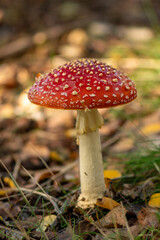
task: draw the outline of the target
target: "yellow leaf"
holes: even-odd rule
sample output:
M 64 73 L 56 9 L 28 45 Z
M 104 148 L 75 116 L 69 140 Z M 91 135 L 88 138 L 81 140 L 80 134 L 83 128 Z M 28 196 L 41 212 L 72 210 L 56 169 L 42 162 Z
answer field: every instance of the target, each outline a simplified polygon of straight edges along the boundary
M 158 122 L 156 123 L 149 124 L 145 126 L 140 130 L 144 133 L 142 134 L 148 135 L 153 134 L 159 132 L 160 132 L 160 122 Z
M 4 195 L 9 191 L 5 190 L 7 191 L 3 190 L 0 190 L 0 196 Z
M 47 231 L 46 230 L 49 226 L 53 224 L 56 219 L 57 216 L 55 215 L 47 215 L 49 216 L 45 216 L 42 221 L 40 225 L 41 226 L 37 228 L 36 231 L 41 232 Z
M 152 195 L 148 203 L 149 206 L 155 208 L 160 208 L 160 193 L 156 193 Z
M 117 206 L 120 206 L 120 204 L 112 199 L 107 197 L 103 197 L 101 200 L 97 200 L 97 201 L 96 205 L 100 207 L 105 208 L 110 210 Z
M 57 161 L 61 161 L 59 162 L 63 161 L 62 157 L 55 151 L 52 151 L 50 154 L 50 157 L 55 160 Z
M 108 190 L 110 187 L 111 183 L 111 179 L 107 178 L 103 179 L 105 180 L 105 186 Z
M 117 170 L 104 170 L 104 178 L 109 178 L 110 179 L 117 178 L 122 176 L 120 172 Z
M 13 181 L 8 177 L 4 177 L 3 180 L 5 184 L 9 186 L 9 187 L 13 189 L 16 188 L 16 187 Z M 9 192 L 10 192 L 12 191 L 5 189 L 7 190 L 3 189 L 5 190 L 0 190 L 0 196 L 3 195 L 4 195 Z
M 6 184 L 11 188 L 16 188 L 16 187 L 13 181 L 8 177 L 4 177 L 3 180 L 5 183 Z

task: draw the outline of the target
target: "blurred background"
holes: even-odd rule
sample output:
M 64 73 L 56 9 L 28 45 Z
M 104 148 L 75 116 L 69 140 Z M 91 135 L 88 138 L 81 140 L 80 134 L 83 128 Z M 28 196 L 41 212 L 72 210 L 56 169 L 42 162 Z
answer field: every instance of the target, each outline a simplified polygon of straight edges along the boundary
M 101 135 L 104 159 L 108 158 L 108 167 L 114 167 L 119 160 L 118 153 L 129 153 L 138 149 L 150 148 L 154 145 L 159 146 L 160 141 L 160 1 L 156 0 L 73 0 L 27 0 L 1 0 L 0 5 L 0 157 L 10 170 L 19 162 L 29 169 L 37 169 L 45 167 L 39 157 L 41 157 L 51 166 L 62 165 L 75 160 L 78 156 L 78 150 L 74 128 L 75 124 L 76 111 L 64 111 L 41 108 L 30 103 L 27 98 L 27 90 L 34 82 L 35 76 L 39 73 L 46 72 L 72 59 L 83 58 L 97 58 L 127 73 L 136 84 L 138 91 L 138 98 L 127 106 L 100 111 L 105 119 L 105 125 L 101 130 Z

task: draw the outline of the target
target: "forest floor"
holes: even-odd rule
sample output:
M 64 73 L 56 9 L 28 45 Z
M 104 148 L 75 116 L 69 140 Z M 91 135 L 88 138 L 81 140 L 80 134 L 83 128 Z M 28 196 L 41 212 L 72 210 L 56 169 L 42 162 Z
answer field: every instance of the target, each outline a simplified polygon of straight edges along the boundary
M 122 20 L 118 26 L 117 19 L 111 19 L 111 23 L 97 17 L 95 10 L 96 6 L 95 1 L 91 9 L 84 6 L 82 3 L 67 2 L 48 7 L 49 14 L 43 14 L 43 1 L 38 5 L 33 5 L 34 1 L 30 0 L 28 6 L 17 3 L 14 10 L 8 7 L 10 1 L 3 1 L 0 10 L 0 22 L 2 26 L 0 44 L 0 198 L 0 238 L 13 240 L 30 239 L 93 239 L 97 240 L 104 239 L 137 239 L 160 239 L 160 195 L 160 57 L 160 42 L 159 31 L 156 24 L 152 27 L 138 25 L 135 21 L 134 26 L 125 24 L 127 19 L 122 19 L 122 14 L 127 8 L 122 9 L 122 13 L 117 16 Z M 97 58 L 125 72 L 136 83 L 138 94 L 137 99 L 124 106 L 108 109 L 100 110 L 105 122 L 100 132 L 104 165 L 104 175 L 109 198 L 105 198 L 92 209 L 83 210 L 75 206 L 80 193 L 79 166 L 78 161 L 79 155 L 75 129 L 76 111 L 68 111 L 49 109 L 31 104 L 27 97 L 28 88 L 33 85 L 37 73 L 44 73 L 70 60 L 84 57 L 89 58 Z M 54 7 L 57 15 L 53 16 L 55 25 L 51 24 L 51 11 Z M 130 1 L 124 1 L 126 7 L 133 7 Z M 25 6 L 28 10 L 32 3 L 33 11 L 25 12 Z M 116 174 L 112 171 L 107 174 L 106 170 L 118 170 Z M 129 24 L 132 20 L 133 14 L 128 17 Z M 112 12 L 118 12 L 117 8 L 112 7 Z M 41 19 L 36 18 L 34 14 L 44 19 L 44 24 Z M 135 6 L 133 13 L 137 11 Z M 56 20 L 60 16 L 61 21 Z M 18 19 L 22 17 L 22 23 Z M 49 23 L 47 28 L 44 26 Z

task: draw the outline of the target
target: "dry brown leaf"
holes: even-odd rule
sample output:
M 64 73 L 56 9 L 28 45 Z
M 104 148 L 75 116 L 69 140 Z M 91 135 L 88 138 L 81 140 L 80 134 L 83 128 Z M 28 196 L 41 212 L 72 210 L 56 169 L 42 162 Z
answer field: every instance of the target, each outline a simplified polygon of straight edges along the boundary
M 38 227 L 40 223 L 42 220 L 43 216 L 41 215 L 35 214 L 37 215 L 33 217 L 29 217 L 24 220 L 21 220 L 21 226 L 22 226 L 26 229 L 33 228 L 31 229 Z
M 50 178 L 56 174 L 60 171 L 60 167 L 56 166 L 52 167 L 54 168 L 46 169 L 44 169 L 37 171 L 34 172 L 34 178 L 36 182 L 44 181 L 46 179 Z
M 127 210 L 123 207 L 120 205 L 118 206 L 113 209 L 107 214 L 99 220 L 98 219 L 97 224 L 101 226 L 102 227 L 106 227 L 104 228 L 110 227 L 114 227 L 115 225 L 118 226 L 124 226 L 122 227 L 126 226 L 126 222 L 125 215 L 127 212 Z
M 59 110 L 48 108 L 44 108 L 45 116 L 48 118 L 47 125 L 48 130 L 52 130 L 53 132 L 53 129 L 58 131 L 60 127 L 61 129 L 63 125 L 67 129 L 72 128 L 74 125 L 73 111 L 72 113 L 71 110 L 63 111 L 65 110 Z M 64 129 L 63 131 L 63 136 L 64 134 Z
M 140 225 L 137 221 L 134 225 L 129 227 L 131 235 L 131 236 L 136 237 L 137 237 L 139 233 L 143 230 L 143 227 L 141 226 Z M 123 228 L 118 228 L 118 232 L 121 240 L 130 240 L 133 238 L 130 238 L 128 230 L 126 227 L 121 227 Z M 116 229 L 114 228 L 110 228 L 112 229 L 105 228 L 106 232 L 106 234 L 110 234 L 108 233 L 112 230 L 115 234 L 116 233 Z
M 61 231 L 57 232 L 57 234 L 56 235 L 58 240 L 69 240 L 73 239 L 73 236 L 74 234 L 70 226 L 68 226 Z M 52 239 L 54 239 L 53 237 Z
M 0 69 L 0 86 L 4 86 L 8 88 L 12 88 L 17 86 L 16 74 L 17 72 L 17 66 L 14 64 L 1 64 Z
M 54 174 L 54 172 L 52 176 L 51 172 L 47 169 L 43 170 L 45 171 L 37 172 L 35 173 L 34 178 L 36 182 L 45 181 L 43 180 L 51 178 Z
M 20 213 L 22 210 L 20 206 L 16 205 L 12 205 L 12 204 L 8 202 L 4 202 L 0 201 L 0 217 L 1 215 L 0 220 L 4 219 L 2 220 L 5 221 L 9 219 L 10 217 L 8 213 L 9 212 L 12 217 L 17 217 Z
M 85 50 L 83 46 L 70 44 L 63 44 L 65 45 L 61 45 L 59 48 L 59 52 L 62 57 L 72 58 L 76 58 L 80 57 L 79 58 L 83 56 Z
M 128 139 L 127 137 L 122 139 L 116 144 L 114 144 L 116 145 L 112 147 L 112 151 L 113 150 L 116 152 L 124 152 L 129 151 L 134 147 L 134 143 L 133 139 L 129 138 Z
M 157 211 L 154 209 L 148 208 L 144 208 L 139 211 L 137 216 L 138 220 L 139 223 L 144 226 L 150 228 L 150 227 L 154 227 L 155 228 L 160 227 L 160 224 L 156 214 Z
M 31 143 L 27 143 L 24 147 L 23 152 L 30 157 L 30 156 L 33 157 L 38 157 L 36 156 L 40 157 L 39 156 L 45 159 L 49 157 L 50 152 L 48 148 L 48 147 L 40 145 L 34 145 L 36 144 L 32 145 Z
M 12 118 L 14 115 L 14 109 L 12 105 L 8 103 L 1 105 L 0 109 L 1 107 L 1 112 L 0 115 L 1 113 L 1 118 L 8 119 L 8 118 Z
M 100 207 L 105 208 L 110 210 L 120 205 L 120 204 L 112 199 L 107 197 L 103 197 L 102 199 L 98 200 L 97 201 L 96 205 Z
M 23 67 L 19 67 L 18 70 L 17 74 L 17 78 L 18 84 L 19 82 L 22 86 L 26 87 L 26 84 L 28 80 L 30 77 L 28 69 Z
M 131 184 L 123 184 L 124 189 L 120 192 L 125 196 L 129 196 L 133 199 L 134 199 L 139 196 L 140 196 L 140 195 L 142 191 L 142 185 L 134 186 Z
M 77 45 L 82 45 L 82 46 L 86 44 L 88 40 L 88 37 L 86 31 L 84 31 L 84 30 L 80 28 L 77 28 L 73 30 L 68 34 L 67 39 L 68 43 L 70 43 L 74 45 L 74 44 Z

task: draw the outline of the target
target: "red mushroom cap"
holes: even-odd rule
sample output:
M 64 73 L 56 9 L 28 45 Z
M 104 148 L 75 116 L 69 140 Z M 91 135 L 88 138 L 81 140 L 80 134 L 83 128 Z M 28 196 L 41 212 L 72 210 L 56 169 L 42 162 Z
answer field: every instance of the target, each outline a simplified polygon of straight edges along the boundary
M 73 61 L 69 62 L 64 65 L 57 68 L 48 73 L 43 75 L 37 74 L 35 83 L 30 89 L 28 95 L 29 100 L 33 103 L 43 106 L 52 108 L 63 109 L 82 109 L 105 108 L 119 105 L 127 103 L 135 99 L 137 95 L 137 91 L 134 82 L 128 77 L 123 73 L 110 66 L 95 59 L 80 59 Z

